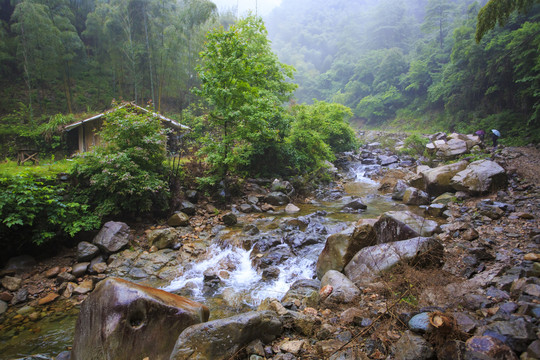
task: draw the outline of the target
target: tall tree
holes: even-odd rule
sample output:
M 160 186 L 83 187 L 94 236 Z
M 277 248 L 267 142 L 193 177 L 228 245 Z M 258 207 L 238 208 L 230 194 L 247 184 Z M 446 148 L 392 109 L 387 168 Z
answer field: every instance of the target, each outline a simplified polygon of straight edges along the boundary
M 533 4 L 540 2 L 539 0 L 489 0 L 485 6 L 479 11 L 478 16 L 477 26 L 475 38 L 478 43 L 486 33 L 498 24 L 502 26 L 506 23 L 511 14 L 515 11 L 522 13 L 526 12 L 531 8 Z
M 286 80 L 292 77 L 292 68 L 280 63 L 275 54 L 271 51 L 266 29 L 261 18 L 249 16 L 227 30 L 220 28 L 208 33 L 205 50 L 201 54 L 202 63 L 198 68 L 201 85 L 195 92 L 206 100 L 211 109 L 209 121 L 218 132 L 209 135 L 204 151 L 217 179 L 249 168 L 254 156 L 264 151 L 269 144 L 279 139 L 283 113 L 282 103 L 288 100 L 295 86 Z

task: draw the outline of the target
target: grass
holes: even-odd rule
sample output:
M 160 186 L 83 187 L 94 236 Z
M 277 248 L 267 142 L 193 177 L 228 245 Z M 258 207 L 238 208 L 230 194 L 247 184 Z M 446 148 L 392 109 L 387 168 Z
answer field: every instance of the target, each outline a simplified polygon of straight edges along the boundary
M 0 175 L 5 176 L 13 176 L 23 174 L 31 174 L 37 177 L 42 176 L 55 176 L 60 173 L 65 173 L 69 171 L 77 160 L 67 159 L 56 161 L 52 158 L 49 159 L 44 159 L 40 161 L 40 165 L 33 165 L 33 163 L 18 165 L 16 161 L 6 159 L 4 162 L 0 163 Z

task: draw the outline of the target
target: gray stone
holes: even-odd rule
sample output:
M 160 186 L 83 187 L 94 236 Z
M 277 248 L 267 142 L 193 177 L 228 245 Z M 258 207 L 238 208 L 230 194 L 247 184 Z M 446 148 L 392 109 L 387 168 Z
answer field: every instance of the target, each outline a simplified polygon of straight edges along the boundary
M 237 223 L 237 219 L 236 215 L 231 212 L 228 213 L 223 215 L 222 219 L 224 224 L 228 226 L 232 226 L 236 224 Z
M 190 216 L 192 216 L 196 214 L 196 207 L 194 204 L 187 200 L 182 200 L 180 203 L 179 210 L 184 213 Z
M 426 360 L 432 358 L 434 355 L 434 351 L 432 346 L 422 337 L 414 334 L 410 331 L 406 331 L 403 335 L 395 345 L 395 360 Z
M 443 216 L 444 212 L 447 210 L 447 206 L 443 204 L 433 203 L 435 204 L 431 204 L 426 210 L 426 213 L 431 216 L 434 217 L 439 217 Z
M 29 255 L 23 255 L 11 258 L 7 262 L 3 272 L 12 273 L 21 273 L 30 270 L 36 263 L 35 259 Z
M 8 276 L 4 276 L 6 277 L 2 278 L 1 283 L 3 287 L 10 291 L 16 291 L 21 287 L 22 283 L 22 279 L 17 277 Z
M 466 191 L 472 194 L 482 194 L 495 191 L 502 188 L 505 188 L 507 183 L 507 175 L 505 170 L 501 166 L 494 162 L 489 160 L 479 160 L 468 165 L 466 169 L 456 174 L 451 180 L 451 184 L 453 188 L 459 191 Z
M 317 306 L 320 298 L 319 293 L 320 285 L 320 281 L 313 279 L 302 279 L 294 282 L 281 301 L 282 304 L 286 307 L 291 307 L 297 303 L 303 306 L 308 307 L 313 307 Z
M 269 204 L 271 205 L 278 206 L 284 205 L 290 202 L 290 200 L 288 196 L 281 192 L 272 192 L 265 196 L 264 201 Z
M 85 241 L 81 241 L 77 246 L 77 261 L 80 262 L 84 262 L 92 260 L 93 258 L 99 254 L 99 248 L 95 245 Z
M 410 187 L 408 188 L 407 188 L 403 196 L 403 202 L 408 205 L 425 205 L 429 204 L 429 198 L 428 194 L 421 190 L 414 188 Z
M 58 273 L 57 279 L 56 277 L 57 282 L 61 283 L 68 282 L 72 282 L 76 280 L 76 277 L 72 274 L 68 272 L 63 272 L 59 274 Z
M 101 251 L 107 254 L 115 253 L 119 251 L 128 244 L 129 240 L 129 233 L 130 229 L 128 225 L 122 222 L 115 222 L 111 221 L 104 224 L 104 225 L 98 234 L 93 240 L 93 243 L 99 247 Z
M 285 209 L 285 212 L 289 214 L 296 213 L 300 211 L 300 208 L 297 206 L 291 203 L 287 204 L 287 205 Z
M 342 273 L 334 270 L 328 270 L 321 280 L 321 288 L 329 285 L 333 289 L 330 295 L 324 300 L 325 302 L 340 303 L 348 303 L 352 302 L 355 298 L 361 294 L 361 293 L 357 286 Z
M 134 358 L 134 354 L 141 359 L 147 357 L 151 359 L 169 359 L 177 338 L 187 327 L 208 320 L 209 310 L 203 305 L 182 297 L 160 290 L 131 283 L 127 281 L 115 278 L 109 278 L 100 282 L 96 288 L 81 305 L 81 309 L 76 325 L 72 353 L 72 360 L 114 359 L 119 360 L 130 360 Z
M 417 266 L 431 264 L 436 264 L 440 263 L 443 253 L 443 249 L 441 244 L 432 238 L 417 237 L 411 239 L 377 245 L 365 248 L 359 251 L 348 264 L 345 268 L 345 275 L 356 284 L 362 284 L 369 283 L 375 280 L 380 273 L 389 270 L 399 262 L 404 261 Z
M 8 307 L 8 304 L 5 302 L 1 300 L 0 301 L 0 316 L 6 312 Z
M 192 359 L 206 359 L 211 360 L 227 359 L 231 357 L 241 348 L 255 340 L 259 339 L 264 343 L 272 341 L 282 333 L 282 324 L 272 311 L 262 311 L 260 312 L 250 312 L 223 319 L 216 320 L 205 323 L 190 326 L 181 333 L 177 340 L 169 360 Z
M 408 186 L 405 181 L 401 180 L 398 180 L 395 185 L 392 194 L 392 199 L 400 201 L 402 201 L 406 190 L 407 190 Z
M 391 211 L 383 214 L 374 225 L 374 228 L 377 235 L 377 243 L 384 243 L 408 239 L 420 236 L 430 236 L 439 231 L 438 224 L 432 220 L 427 220 L 409 211 Z
M 357 224 L 355 228 L 350 227 L 338 233 L 331 235 L 327 238 L 325 246 L 319 256 L 316 267 L 317 276 L 320 280 L 328 270 L 333 270 L 342 271 L 347 264 L 359 250 L 365 247 L 375 245 L 376 243 L 376 234 L 372 222 L 368 221 Z
M 466 342 L 466 349 L 465 358 L 466 360 L 485 359 L 518 360 L 518 358 L 510 348 L 501 341 L 491 336 L 475 336 L 470 338 Z
M 189 225 L 189 217 L 186 213 L 180 212 L 176 212 L 170 217 L 169 218 L 167 222 L 168 225 L 174 227 L 182 226 L 184 227 Z
M 430 332 L 435 328 L 431 325 L 430 320 L 430 314 L 427 312 L 423 312 L 414 316 L 409 320 L 408 325 L 410 330 L 414 332 L 422 333 L 426 333 Z
M 154 230 L 148 233 L 148 238 L 149 242 L 152 246 L 156 246 L 159 250 L 167 248 L 174 248 L 176 244 L 179 240 L 178 232 L 173 228 L 166 228 L 164 229 L 160 229 Z
M 191 190 L 193 189 L 185 191 L 185 194 L 188 200 L 193 203 L 197 203 L 199 195 L 200 194 L 196 191 L 198 190 Z
M 467 167 L 468 163 L 467 161 L 461 161 L 456 163 L 437 167 L 422 171 L 421 174 L 424 178 L 424 181 L 426 185 L 426 190 L 430 196 L 438 196 L 446 192 L 453 191 L 453 188 L 451 184 L 451 179 L 458 173 L 463 170 Z
M 528 343 L 536 339 L 535 327 L 532 324 L 521 318 L 515 320 L 505 321 L 496 321 L 487 325 L 484 329 L 483 335 L 488 335 L 496 337 L 503 341 L 518 353 L 526 351 Z M 501 336 L 494 335 L 496 334 Z
M 81 262 L 83 263 L 78 263 L 72 266 L 72 274 L 77 278 L 83 276 L 86 272 L 90 264 L 90 262 Z
M 368 208 L 367 207 L 362 201 L 358 199 L 355 199 L 351 201 L 344 206 L 344 209 L 360 210 L 364 210 Z
M 25 288 L 21 288 L 17 291 L 16 291 L 11 301 L 11 305 L 15 305 L 26 302 L 28 298 L 28 290 Z

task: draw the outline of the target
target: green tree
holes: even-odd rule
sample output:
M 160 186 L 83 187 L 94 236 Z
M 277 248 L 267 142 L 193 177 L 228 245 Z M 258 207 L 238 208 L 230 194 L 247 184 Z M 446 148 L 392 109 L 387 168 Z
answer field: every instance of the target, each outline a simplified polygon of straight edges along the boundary
M 201 64 L 198 68 L 201 87 L 193 91 L 206 100 L 210 108 L 209 122 L 215 130 L 207 136 L 203 150 L 211 167 L 216 180 L 232 174 L 248 171 L 254 165 L 252 161 L 257 154 L 261 154 L 275 142 L 279 141 L 285 128 L 282 104 L 288 100 L 295 86 L 286 80 L 292 77 L 292 68 L 279 62 L 270 47 L 265 26 L 261 18 L 249 15 L 227 30 L 222 27 L 210 32 L 207 36 L 206 48 L 201 54 Z
M 534 4 L 539 2 L 539 0 L 489 0 L 485 6 L 479 11 L 477 18 L 477 25 L 475 38 L 478 43 L 488 31 L 492 29 L 498 24 L 502 26 L 507 22 L 511 14 L 516 11 L 523 13 L 527 12 L 532 6 Z

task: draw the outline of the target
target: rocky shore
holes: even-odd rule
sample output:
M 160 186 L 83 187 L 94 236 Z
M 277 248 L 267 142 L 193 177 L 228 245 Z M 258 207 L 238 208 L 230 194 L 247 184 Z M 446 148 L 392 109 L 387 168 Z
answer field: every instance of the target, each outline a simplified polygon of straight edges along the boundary
M 280 247 L 270 239 L 258 239 L 258 228 L 245 221 L 242 231 L 252 234 L 250 242 L 236 245 L 249 248 L 255 245 L 252 263 L 266 278 L 276 276 L 276 265 L 311 242 L 325 243 L 317 261 L 316 278 L 296 281 L 281 300 L 268 298 L 257 309 L 236 316 L 208 321 L 196 304 L 189 304 L 190 320 L 170 335 L 162 351 L 146 355 L 143 345 L 138 352 L 150 359 L 356 359 L 540 359 L 540 225 L 540 152 L 534 147 L 521 148 L 483 149 L 477 137 L 460 134 L 434 134 L 426 147 L 429 157 L 402 154 L 404 135 L 368 133 L 363 136 L 364 144 L 357 154 L 343 154 L 334 164 L 341 169 L 353 160 L 381 166 L 370 176 L 380 182 L 379 191 L 410 207 L 387 212 L 375 219 L 362 219 L 352 226 L 329 233 L 322 232 L 315 216 L 287 221 L 282 225 L 286 247 Z M 298 209 L 292 202 L 299 201 L 291 184 L 285 181 L 268 181 L 260 179 L 246 182 L 243 194 L 227 209 L 222 209 L 193 191 L 187 191 L 178 211 L 163 224 L 132 228 L 121 222 L 108 222 L 96 236 L 59 256 L 38 262 L 27 256 L 12 259 L 0 273 L 0 332 L 18 333 L 56 310 L 53 305 L 62 301 L 64 310 L 84 304 L 88 309 L 100 307 L 104 284 L 114 289 L 116 277 L 154 286 L 161 285 L 179 276 L 186 265 L 201 257 L 219 229 L 236 224 L 238 216 L 256 217 L 259 213 L 277 210 L 293 215 Z M 164 309 L 184 309 L 185 304 L 176 299 L 164 301 L 161 294 L 151 294 L 142 307 L 156 309 L 152 316 L 161 317 Z M 134 305 L 125 305 L 119 316 L 130 324 L 129 332 L 145 328 L 147 312 L 133 312 Z M 318 198 L 342 197 L 342 179 L 337 175 L 333 186 L 317 192 Z M 86 359 L 83 345 L 57 355 L 57 359 Z M 80 344 L 80 331 L 90 331 L 94 314 L 85 313 L 88 321 L 78 324 L 75 343 Z M 352 213 L 364 211 L 364 206 L 359 199 L 350 199 L 344 210 Z M 204 274 L 209 288 L 226 274 L 226 265 L 222 273 Z M 115 327 L 104 320 L 109 315 L 101 314 L 103 326 Z M 148 336 L 154 346 L 160 336 Z M 162 325 L 144 331 L 163 331 Z

